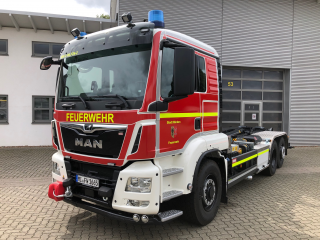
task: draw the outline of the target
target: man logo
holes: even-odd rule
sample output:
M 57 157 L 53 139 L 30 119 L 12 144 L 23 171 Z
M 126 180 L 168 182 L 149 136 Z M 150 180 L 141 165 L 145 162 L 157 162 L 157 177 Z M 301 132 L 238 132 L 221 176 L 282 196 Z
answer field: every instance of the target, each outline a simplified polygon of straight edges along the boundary
M 93 139 L 93 145 L 90 140 L 91 139 L 86 139 L 84 143 L 83 144 L 83 140 L 81 137 L 80 139 L 76 138 L 75 141 L 75 146 L 87 147 L 92 148 L 97 148 L 97 147 L 101 149 L 102 149 L 102 140 L 99 140 L 99 143 L 97 140 Z
M 171 135 L 173 139 L 177 134 L 177 127 L 171 126 Z
M 84 127 L 84 129 L 88 131 L 92 130 L 93 125 L 91 124 L 86 124 Z

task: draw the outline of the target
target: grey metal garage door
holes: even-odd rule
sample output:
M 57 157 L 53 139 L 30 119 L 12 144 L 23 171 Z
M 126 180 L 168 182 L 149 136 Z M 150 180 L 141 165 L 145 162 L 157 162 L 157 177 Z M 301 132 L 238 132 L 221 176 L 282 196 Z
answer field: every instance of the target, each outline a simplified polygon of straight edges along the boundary
M 268 69 L 259 69 L 228 67 L 224 67 L 222 77 L 223 96 L 222 115 L 222 126 L 223 130 L 243 125 L 248 126 L 262 126 L 266 128 L 273 128 L 275 131 L 279 131 L 283 130 L 283 104 L 284 74 L 284 70 Z

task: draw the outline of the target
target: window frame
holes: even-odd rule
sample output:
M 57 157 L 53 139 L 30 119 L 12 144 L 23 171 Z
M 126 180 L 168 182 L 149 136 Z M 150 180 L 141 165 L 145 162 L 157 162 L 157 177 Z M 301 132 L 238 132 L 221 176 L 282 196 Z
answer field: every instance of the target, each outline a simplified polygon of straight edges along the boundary
M 52 46 L 55 45 L 62 45 L 63 48 L 65 44 L 66 43 L 60 43 L 48 42 L 32 41 L 32 57 L 40 57 L 42 58 L 47 56 L 51 56 L 55 58 L 59 58 L 60 54 L 58 55 L 54 55 L 53 52 Z M 49 53 L 47 54 L 36 54 L 34 49 L 35 49 L 34 45 L 36 44 L 48 44 L 49 46 Z
M 162 69 L 163 67 L 164 53 L 164 49 L 172 49 L 174 51 L 176 50 L 174 48 L 164 47 L 163 47 L 161 55 L 161 72 L 160 87 L 160 96 L 162 99 L 169 98 L 171 97 L 166 96 L 162 96 L 162 89 L 163 77 L 163 73 Z M 173 66 L 174 66 L 174 53 L 173 51 Z M 174 74 L 172 71 L 172 77 Z M 173 72 L 174 71 L 174 67 L 173 67 Z M 172 87 L 171 90 L 172 92 Z
M 53 115 L 55 100 L 55 96 L 51 96 L 45 95 L 46 96 L 40 95 L 33 95 L 32 98 L 32 124 L 51 124 L 51 122 L 53 119 Z M 37 110 L 49 110 L 49 119 L 47 120 L 35 120 L 35 111 Z M 49 98 L 49 108 L 35 108 L 35 99 L 37 99 L 38 98 Z
M 9 110 L 8 103 L 8 95 L 1 94 L 0 97 L 6 97 L 7 104 L 6 108 L 4 108 L 0 107 L 0 111 L 2 109 L 7 110 L 6 113 L 7 111 L 7 116 L 6 120 L 0 120 L 0 124 L 8 124 L 9 122 L 8 123 L 9 116 L 9 112 L 8 108 Z
M 206 57 L 203 56 L 196 53 L 195 54 L 195 69 L 196 73 L 195 80 L 195 86 L 194 93 L 207 93 L 208 85 L 208 81 L 206 61 Z M 201 91 L 199 90 L 200 86 L 200 63 L 199 59 L 202 58 L 204 63 L 205 79 L 205 91 Z M 161 89 L 162 81 L 162 75 L 163 57 L 163 51 L 162 49 L 161 66 L 161 75 L 160 90 L 160 94 L 161 98 L 169 98 L 167 97 L 163 97 L 162 94 L 162 87 Z M 171 49 L 173 48 L 167 47 L 169 49 Z M 166 47 L 163 47 L 164 50 Z M 197 50 L 193 48 L 195 51 Z M 173 50 L 175 50 L 174 47 Z
M 195 53 L 196 61 L 196 71 L 195 88 L 195 92 L 200 93 L 207 93 L 207 86 L 208 80 L 207 73 L 206 58 L 203 56 L 196 54 Z M 204 62 L 205 72 L 205 91 L 199 91 L 200 85 L 200 73 L 199 75 L 200 67 L 200 62 L 198 58 L 202 58 Z
M 1 52 L 0 50 L 0 56 L 8 56 L 8 39 L 0 39 L 0 41 L 4 41 L 6 44 L 6 52 Z

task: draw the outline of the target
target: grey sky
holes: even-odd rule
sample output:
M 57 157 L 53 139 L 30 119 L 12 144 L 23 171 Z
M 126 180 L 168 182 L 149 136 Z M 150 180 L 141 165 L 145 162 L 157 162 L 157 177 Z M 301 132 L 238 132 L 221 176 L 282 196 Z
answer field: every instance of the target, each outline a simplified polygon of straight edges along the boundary
M 110 11 L 110 0 L 75 0 L 76 2 L 85 6 L 89 8 L 101 8 L 105 10 L 105 13 L 109 13 Z

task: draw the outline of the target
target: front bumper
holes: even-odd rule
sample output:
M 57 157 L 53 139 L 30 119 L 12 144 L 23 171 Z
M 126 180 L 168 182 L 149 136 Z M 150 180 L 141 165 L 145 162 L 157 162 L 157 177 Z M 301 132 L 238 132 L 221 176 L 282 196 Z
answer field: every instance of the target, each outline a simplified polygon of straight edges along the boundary
M 133 214 L 123 212 L 114 210 L 108 209 L 103 208 L 98 205 L 92 204 L 88 202 L 85 202 L 79 199 L 77 200 L 74 198 L 64 198 L 65 202 L 77 207 L 106 216 L 115 219 L 129 222 L 136 223 L 133 219 Z M 149 220 L 148 223 L 161 223 L 161 221 L 158 215 L 148 215 Z M 138 223 L 143 224 L 140 220 Z
M 60 168 L 60 176 L 56 174 L 52 173 L 53 181 L 62 181 L 68 178 L 72 178 L 75 182 L 76 175 L 78 175 L 99 179 L 100 183 L 100 186 L 105 186 L 111 188 L 113 191 L 113 195 L 106 203 L 102 197 L 98 195 L 98 189 L 83 185 L 77 182 L 72 186 L 71 186 L 73 194 L 77 199 L 83 199 L 102 205 L 107 209 L 129 213 L 131 215 L 135 214 L 148 215 L 154 215 L 159 212 L 160 200 L 160 169 L 151 162 L 153 161 L 140 161 L 134 162 L 124 169 L 113 169 L 104 165 L 100 165 L 83 162 L 70 159 L 69 160 L 65 160 L 63 155 L 59 152 L 53 155 L 52 160 L 53 162 L 57 162 Z M 152 178 L 152 187 L 150 193 L 141 193 L 125 191 L 127 180 L 132 177 Z M 149 201 L 149 205 L 145 207 L 128 206 L 128 200 Z M 95 173 L 95 175 L 87 174 L 91 172 Z
M 133 163 L 129 166 L 121 171 L 120 171 L 117 182 L 113 198 L 112 204 L 112 208 L 118 210 L 135 214 L 143 214 L 150 215 L 159 213 L 160 199 L 160 179 L 159 168 L 150 161 L 138 161 Z M 125 191 L 127 181 L 129 177 L 152 178 L 152 187 L 150 193 L 141 193 Z M 149 205 L 146 207 L 140 207 L 128 206 L 127 203 L 129 199 L 132 200 L 149 201 Z

